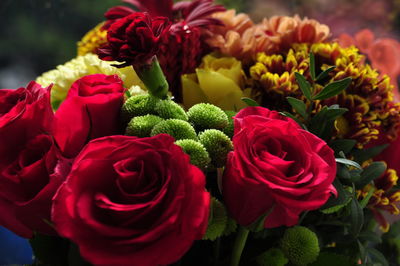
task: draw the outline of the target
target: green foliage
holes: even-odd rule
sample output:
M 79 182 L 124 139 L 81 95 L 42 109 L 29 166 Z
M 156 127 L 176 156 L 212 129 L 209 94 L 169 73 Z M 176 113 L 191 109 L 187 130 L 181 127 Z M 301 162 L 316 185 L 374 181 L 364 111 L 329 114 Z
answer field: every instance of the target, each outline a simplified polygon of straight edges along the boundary
M 329 252 L 321 252 L 316 261 L 310 264 L 310 266 L 339 266 L 337 265 L 344 266 L 355 266 L 353 265 L 355 264 L 350 262 L 349 258 L 348 258 L 344 256 Z
M 256 258 L 256 261 L 259 266 L 282 266 L 286 265 L 289 261 L 285 256 L 282 250 L 278 248 L 271 248 L 264 252 Z
M 204 240 L 209 240 L 213 241 L 222 236 L 226 228 L 228 220 L 227 212 L 225 206 L 219 201 L 215 198 L 213 196 L 211 203 L 209 221 L 206 233 L 203 237 Z
M 313 100 L 322 100 L 330 98 L 337 95 L 347 88 L 350 84 L 352 81 L 352 79 L 353 78 L 349 77 L 344 79 L 330 83 L 321 90 L 317 95 L 313 96 Z
M 250 98 L 244 97 L 240 99 L 247 104 L 249 106 L 259 106 L 259 103 L 252 99 Z

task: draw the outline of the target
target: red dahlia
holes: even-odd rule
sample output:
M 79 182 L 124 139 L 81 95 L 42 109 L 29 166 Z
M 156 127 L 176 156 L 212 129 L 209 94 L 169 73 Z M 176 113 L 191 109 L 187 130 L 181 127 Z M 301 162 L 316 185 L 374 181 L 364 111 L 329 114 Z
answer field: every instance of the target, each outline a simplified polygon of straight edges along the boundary
M 211 14 L 226 10 L 222 5 L 213 5 L 213 0 L 206 0 L 184 1 L 173 4 L 173 0 L 122 0 L 125 2 L 134 6 L 141 11 L 149 13 L 151 17 L 162 16 L 169 18 L 172 23 L 170 30 L 167 34 L 160 39 L 160 49 L 157 54 L 158 58 L 169 83 L 172 92 L 179 102 L 181 101 L 180 78 L 182 74 L 193 72 L 196 66 L 200 64 L 201 58 L 210 50 L 204 41 L 207 30 L 205 30 L 208 26 L 222 24 L 219 20 L 210 17 Z M 124 6 L 118 6 L 110 9 L 105 15 L 107 20 L 104 28 L 110 28 L 117 21 L 135 12 L 132 8 Z

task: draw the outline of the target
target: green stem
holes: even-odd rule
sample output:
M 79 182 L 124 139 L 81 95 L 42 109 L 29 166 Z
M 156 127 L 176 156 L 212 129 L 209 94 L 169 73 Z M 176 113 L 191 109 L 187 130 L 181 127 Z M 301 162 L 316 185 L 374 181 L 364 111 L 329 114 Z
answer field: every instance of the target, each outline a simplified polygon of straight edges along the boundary
M 150 94 L 156 97 L 163 99 L 167 97 L 169 86 L 163 73 L 156 56 L 154 56 L 151 61 L 140 65 L 134 65 L 133 67 L 135 71 L 147 88 Z
M 220 252 L 221 242 L 221 237 L 218 237 L 214 242 L 214 265 L 217 266 L 219 263 Z
M 245 246 L 249 231 L 248 229 L 240 225 L 239 230 L 237 234 L 231 256 L 231 261 L 230 266 L 238 266 L 240 262 L 241 255 Z

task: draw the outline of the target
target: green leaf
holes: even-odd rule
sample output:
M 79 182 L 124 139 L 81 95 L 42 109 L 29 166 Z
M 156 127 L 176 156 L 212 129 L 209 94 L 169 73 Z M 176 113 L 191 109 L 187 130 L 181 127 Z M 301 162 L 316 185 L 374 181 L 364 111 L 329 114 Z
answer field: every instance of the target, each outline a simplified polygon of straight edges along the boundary
M 349 205 L 350 209 L 350 220 L 351 224 L 349 230 L 350 228 L 350 232 L 353 236 L 357 237 L 361 230 L 364 223 L 364 215 L 363 210 L 360 205 L 357 199 L 353 198 Z
M 344 79 L 330 83 L 322 89 L 323 90 L 311 99 L 316 100 L 322 100 L 330 98 L 337 95 L 347 88 L 350 84 L 352 80 L 350 77 Z
M 273 210 L 275 206 L 272 206 L 265 214 L 260 217 L 254 222 L 248 226 L 246 226 L 247 229 L 253 232 L 259 232 L 263 230 L 264 228 L 265 221 L 269 215 Z
M 327 120 L 333 121 L 337 119 L 337 118 L 341 116 L 349 110 L 345 108 L 341 108 L 333 109 L 328 108 L 326 115 L 325 115 Z
M 368 241 L 374 243 L 382 243 L 382 241 L 381 236 L 374 232 L 370 231 L 364 231 L 366 232 L 361 232 L 358 237 L 361 241 Z
M 344 266 L 354 266 L 354 264 L 350 262 L 350 259 L 342 255 L 325 251 L 320 253 L 316 261 L 308 265 L 309 266 L 339 266 L 337 265 Z
M 337 163 L 346 164 L 344 165 L 352 166 L 359 169 L 363 169 L 362 168 L 357 162 L 350 160 L 342 158 L 337 158 L 335 159 Z
M 315 58 L 313 53 L 311 51 L 309 55 L 310 61 L 310 74 L 313 81 L 315 81 Z
M 295 116 L 292 114 L 288 112 L 281 112 L 279 113 L 294 120 L 301 126 L 302 126 L 302 122 Z
M 332 66 L 330 67 L 329 67 L 318 75 L 316 79 L 317 82 L 322 80 L 329 75 L 329 73 L 335 69 L 336 67 L 337 66 Z
M 346 154 L 348 154 L 354 147 L 356 143 L 356 140 L 350 139 L 338 139 L 330 142 L 329 146 L 337 153 L 341 151 L 342 151 Z
M 306 108 L 307 110 L 306 104 L 301 100 L 291 97 L 286 97 L 287 100 L 294 110 L 298 113 L 304 118 L 307 119 L 308 115 L 307 112 Z
M 369 257 L 370 257 L 373 262 L 378 263 L 382 266 L 389 266 L 389 264 L 385 257 L 381 252 L 374 248 L 367 248 L 367 253 Z
M 383 145 L 375 146 L 371 148 L 357 150 L 353 152 L 354 158 L 355 161 L 359 163 L 363 163 L 363 162 L 376 156 L 381 153 L 384 149 L 388 147 L 389 144 L 385 144 Z
M 369 201 L 373 194 L 375 190 L 376 189 L 371 188 L 368 192 L 367 196 L 362 199 L 360 203 L 361 208 L 363 208 L 363 209 L 367 206 Z
M 300 88 L 303 93 L 303 94 L 308 100 L 312 100 L 311 93 L 311 86 L 309 82 L 308 82 L 304 76 L 297 72 L 295 72 L 295 76 Z
M 250 98 L 246 97 L 242 97 L 241 100 L 249 106 L 259 106 L 259 104 L 254 100 Z
M 386 164 L 383 162 L 373 162 L 366 168 L 365 168 L 361 174 L 361 177 L 359 181 L 355 184 L 357 189 L 361 189 L 372 181 L 379 177 L 385 172 L 386 168 Z
M 321 207 L 321 212 L 328 214 L 333 213 L 338 211 L 344 207 L 348 204 L 349 204 L 352 198 L 351 193 L 346 190 L 338 179 L 335 179 L 333 183 L 333 184 L 337 191 L 338 195 L 337 197 L 331 196 L 327 202 Z
M 365 248 L 359 240 L 357 240 L 357 242 L 359 250 L 361 262 L 364 264 L 366 263 L 367 253 Z

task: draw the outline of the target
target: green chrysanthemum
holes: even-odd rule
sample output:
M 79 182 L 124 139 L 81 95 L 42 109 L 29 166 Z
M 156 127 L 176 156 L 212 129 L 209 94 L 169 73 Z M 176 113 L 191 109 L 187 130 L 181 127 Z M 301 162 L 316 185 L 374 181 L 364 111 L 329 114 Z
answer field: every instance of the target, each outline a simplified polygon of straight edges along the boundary
M 211 160 L 208 153 L 205 148 L 202 144 L 192 139 L 182 139 L 182 140 L 175 141 L 178 146 L 182 147 L 183 151 L 190 156 L 190 160 L 191 164 L 195 165 L 202 169 L 208 168 L 207 167 Z
M 211 104 L 204 103 L 200 103 L 195 105 L 188 110 L 187 114 L 189 118 L 189 122 L 190 122 L 195 126 L 196 130 L 201 131 L 207 129 L 221 129 L 225 128 L 228 124 L 228 118 L 224 111 L 218 107 Z
M 305 227 L 301 226 L 295 226 L 286 230 L 282 239 L 281 240 L 281 247 L 284 253 L 291 263 L 300 266 L 307 265 L 315 261 L 319 254 L 320 250 L 317 235 L 309 229 Z
M 165 119 L 171 119 L 169 118 L 184 120 L 184 121 L 188 121 L 188 116 L 187 116 L 185 111 L 184 110 L 180 105 L 176 103 L 171 100 L 161 100 L 156 104 L 155 108 L 155 112 L 161 117 Z
M 158 99 L 147 94 L 143 95 L 136 95 L 129 98 L 126 101 L 123 105 L 121 109 L 121 115 L 123 120 L 127 122 L 131 120 L 133 117 L 137 116 L 141 116 L 149 114 L 155 114 L 155 107 L 159 99 Z
M 163 121 L 155 126 L 151 132 L 151 136 L 154 136 L 158 134 L 165 133 L 170 135 L 176 139 L 174 140 L 189 139 L 197 140 L 197 136 L 195 131 L 193 127 L 187 122 L 182 120 L 176 119 L 169 119 Z
M 128 125 L 126 129 L 126 135 L 132 136 L 145 137 L 149 137 L 151 132 L 154 127 L 154 126 L 163 121 L 163 119 L 157 116 L 148 114 L 150 115 L 140 116 L 139 116 L 132 118 Z
M 216 167 L 224 167 L 228 153 L 233 150 L 233 146 L 232 142 L 228 136 L 221 131 L 214 129 L 209 129 L 199 134 L 199 139 L 206 149 L 210 155 L 212 164 Z
M 256 261 L 259 266 L 282 266 L 286 265 L 289 261 L 285 256 L 281 249 L 277 248 L 271 248 L 263 253 L 257 257 Z
M 234 122 L 233 118 L 236 114 L 237 112 L 227 110 L 229 111 L 225 111 L 226 114 L 228 118 L 228 124 L 223 130 L 223 131 L 228 137 L 232 138 L 234 134 Z

